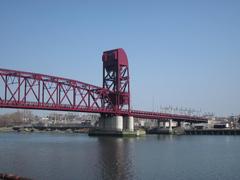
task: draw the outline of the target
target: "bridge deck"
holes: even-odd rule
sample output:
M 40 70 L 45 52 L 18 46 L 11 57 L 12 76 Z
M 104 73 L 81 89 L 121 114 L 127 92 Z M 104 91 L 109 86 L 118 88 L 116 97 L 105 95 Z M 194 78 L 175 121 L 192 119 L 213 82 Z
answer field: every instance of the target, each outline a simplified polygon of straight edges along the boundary
M 45 110 L 64 111 L 86 112 L 91 113 L 104 113 L 127 116 L 131 116 L 139 118 L 150 119 L 160 119 L 162 120 L 171 119 L 179 121 L 197 122 L 207 122 L 207 118 L 202 117 L 181 115 L 133 110 L 115 110 L 111 104 L 111 99 L 110 97 L 111 91 L 103 88 L 78 81 L 59 77 L 40 74 L 4 69 L 0 69 L 0 108 L 10 108 L 33 109 Z

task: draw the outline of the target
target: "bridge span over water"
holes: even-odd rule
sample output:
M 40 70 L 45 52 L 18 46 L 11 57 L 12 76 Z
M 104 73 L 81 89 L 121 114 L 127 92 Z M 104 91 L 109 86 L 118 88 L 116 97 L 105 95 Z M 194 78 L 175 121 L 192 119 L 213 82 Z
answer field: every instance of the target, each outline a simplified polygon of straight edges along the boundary
M 110 117 L 117 116 L 141 118 L 147 119 L 160 120 L 164 121 L 170 119 L 176 121 L 183 121 L 193 123 L 207 122 L 206 118 L 198 116 L 193 116 L 174 114 L 162 113 L 146 111 L 131 109 L 130 94 L 130 77 L 128 59 L 124 50 L 120 48 L 103 52 L 102 58 L 103 66 L 103 78 L 102 87 L 93 85 L 76 80 L 36 73 L 5 69 L 0 69 L 0 108 L 7 108 L 35 109 L 44 110 L 67 111 L 94 113 L 100 113 L 105 119 Z

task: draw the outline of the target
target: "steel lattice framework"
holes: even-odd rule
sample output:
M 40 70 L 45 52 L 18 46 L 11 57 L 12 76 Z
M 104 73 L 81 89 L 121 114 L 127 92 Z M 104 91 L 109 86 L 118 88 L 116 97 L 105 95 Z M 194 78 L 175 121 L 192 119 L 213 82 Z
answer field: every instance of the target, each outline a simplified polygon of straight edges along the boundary
M 0 107 L 3 108 L 39 109 L 46 110 L 69 111 L 97 113 L 113 115 L 133 116 L 138 118 L 155 119 L 171 119 L 180 121 L 197 122 L 207 122 L 206 118 L 194 116 L 177 115 L 162 113 L 132 110 L 130 108 L 130 91 L 129 70 L 127 57 L 122 48 L 104 52 L 103 57 L 103 88 L 78 81 L 59 77 L 35 73 L 4 69 L 0 69 Z
M 110 108 L 105 108 L 103 101 L 109 101 L 109 105 L 111 103 L 108 97 L 109 91 L 105 89 L 96 86 L 81 82 L 73 80 L 58 77 L 19 71 L 3 69 L 0 69 L 1 82 L 1 92 L 0 101 L 1 107 L 18 108 L 36 109 L 57 110 L 75 111 L 88 112 L 92 112 L 105 113 L 112 112 Z
M 112 104 L 112 108 L 113 108 L 115 112 L 120 112 L 120 111 L 125 109 L 129 111 L 130 111 L 130 84 L 129 69 L 127 56 L 123 49 L 114 49 L 116 50 L 106 51 L 104 52 L 102 57 L 103 65 L 103 88 L 108 89 L 110 93 L 109 94 Z

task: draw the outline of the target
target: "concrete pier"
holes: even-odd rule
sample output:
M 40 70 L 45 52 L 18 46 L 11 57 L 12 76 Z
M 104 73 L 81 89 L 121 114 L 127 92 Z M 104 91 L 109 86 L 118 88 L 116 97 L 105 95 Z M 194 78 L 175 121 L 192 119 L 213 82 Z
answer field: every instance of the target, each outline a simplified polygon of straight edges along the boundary
M 132 132 L 134 131 L 134 118 L 131 116 L 127 116 L 123 118 L 124 125 L 123 128 L 125 130 Z
M 171 135 L 172 131 L 172 119 L 169 119 L 169 132 Z
M 157 124 L 158 129 L 162 128 L 161 127 L 161 121 L 159 120 L 158 119 Z
M 172 126 L 173 122 L 172 124 L 172 119 L 167 120 L 169 121 L 163 120 L 165 121 L 158 120 L 157 123 L 157 127 L 152 129 L 149 129 L 147 132 L 147 133 L 152 134 L 172 134 L 173 130 Z M 162 127 L 161 125 L 162 123 Z
M 179 121 L 177 121 L 177 127 L 181 127 L 182 123 Z
M 99 128 L 102 129 L 112 131 L 122 131 L 123 129 L 123 117 L 121 116 L 113 116 L 109 117 L 100 117 L 99 122 Z
M 108 116 L 110 117 L 101 116 L 99 120 L 98 126 L 90 130 L 89 133 L 90 136 L 98 136 L 102 135 L 107 136 L 139 136 L 147 134 L 145 132 L 145 131 L 140 130 L 134 131 L 134 118 L 131 116 Z
M 166 122 L 164 120 L 163 124 L 163 128 L 166 128 Z

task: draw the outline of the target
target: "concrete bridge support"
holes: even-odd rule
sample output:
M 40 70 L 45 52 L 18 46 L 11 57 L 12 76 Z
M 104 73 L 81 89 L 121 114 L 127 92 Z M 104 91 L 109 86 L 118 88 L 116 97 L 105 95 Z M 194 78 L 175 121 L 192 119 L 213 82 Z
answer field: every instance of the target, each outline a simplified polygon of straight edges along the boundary
M 172 119 L 169 119 L 169 133 L 172 133 Z
M 132 132 L 134 131 L 134 120 L 133 116 L 127 116 L 123 118 L 123 130 L 126 130 Z
M 177 121 L 177 127 L 181 127 L 182 123 L 179 121 Z
M 152 129 L 152 132 L 150 129 L 150 133 L 163 134 L 172 134 L 173 129 L 172 128 L 172 119 L 170 119 L 166 120 L 168 119 L 161 120 L 163 119 L 159 119 L 158 121 L 157 119 L 157 128 Z
M 159 120 L 157 120 L 157 126 L 159 130 L 161 127 L 161 121 Z
M 134 120 L 133 116 L 108 116 L 102 115 L 99 120 L 98 125 L 97 127 L 90 130 L 89 133 L 90 136 L 95 136 L 102 135 L 107 136 L 105 135 L 112 136 L 138 136 L 145 135 L 146 132 L 142 130 L 134 130 Z
M 133 132 L 134 130 L 134 120 L 133 116 L 124 116 L 126 117 L 120 116 L 112 116 L 110 117 L 100 117 L 99 122 L 99 128 L 106 130 L 112 130 L 121 131 L 125 130 Z
M 166 128 L 166 122 L 164 120 L 163 124 L 163 128 Z
M 100 117 L 99 122 L 99 128 L 108 131 L 106 130 L 115 131 L 122 131 L 123 129 L 123 117 L 121 116 L 112 116 L 110 117 Z
M 177 127 L 181 127 L 184 128 L 185 124 L 185 122 L 183 121 L 177 121 Z

